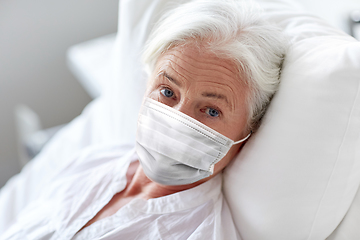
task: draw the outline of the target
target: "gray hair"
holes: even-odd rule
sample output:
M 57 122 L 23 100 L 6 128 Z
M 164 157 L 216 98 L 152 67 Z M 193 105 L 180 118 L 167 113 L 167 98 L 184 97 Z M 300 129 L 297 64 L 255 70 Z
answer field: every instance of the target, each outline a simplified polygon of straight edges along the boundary
M 256 5 L 234 0 L 205 0 L 201 1 L 195 1 L 184 4 L 166 13 L 160 20 L 148 40 L 143 56 L 144 61 L 148 75 L 153 72 L 159 56 L 171 48 L 191 42 L 206 43 L 206 49 L 208 49 L 219 57 L 232 60 L 238 67 L 240 78 L 249 89 L 249 92 L 246 97 L 247 109 L 249 114 L 247 124 L 249 130 L 255 131 L 258 127 L 268 105 L 273 95 L 278 89 L 281 65 L 287 48 L 287 41 L 282 32 L 275 26 L 265 21 L 262 17 L 261 12 Z

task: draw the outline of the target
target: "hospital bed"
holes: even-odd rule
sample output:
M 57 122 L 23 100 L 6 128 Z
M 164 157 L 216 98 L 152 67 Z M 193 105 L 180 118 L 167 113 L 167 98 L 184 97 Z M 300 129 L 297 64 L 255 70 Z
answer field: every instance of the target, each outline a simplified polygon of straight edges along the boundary
M 238 156 L 225 171 L 223 190 L 227 201 L 231 209 L 234 221 L 241 236 L 245 240 L 329 239 L 333 240 L 352 239 L 360 239 L 360 195 L 359 191 L 360 179 L 360 42 L 303 10 L 297 4 L 287 0 L 258 0 L 259 4 L 264 7 L 266 18 L 282 27 L 291 41 L 281 75 L 281 85 L 271 104 L 257 133 L 252 136 Z M 111 75 L 101 87 L 101 95 L 86 107 L 83 113 L 60 131 L 35 159 L 23 169 L 22 178 L 12 178 L 1 194 L 7 194 L 11 198 L 27 196 L 30 201 L 41 189 L 41 183 L 37 180 L 51 175 L 52 170 L 62 164 L 61 159 L 71 158 L 73 154 L 88 146 L 108 143 L 127 144 L 134 144 L 137 115 L 145 89 L 146 78 L 141 66 L 140 59 L 141 50 L 151 29 L 161 13 L 174 6 L 171 2 L 183 3 L 189 0 L 173 1 L 157 0 L 149 1 L 125 0 L 120 2 L 119 29 L 109 64 L 111 68 Z M 13 212 L 20 208 L 24 203 L 20 201 L 16 203 L 0 202 L 0 204 L 14 204 Z M 0 218 L 0 228 L 5 225 Z

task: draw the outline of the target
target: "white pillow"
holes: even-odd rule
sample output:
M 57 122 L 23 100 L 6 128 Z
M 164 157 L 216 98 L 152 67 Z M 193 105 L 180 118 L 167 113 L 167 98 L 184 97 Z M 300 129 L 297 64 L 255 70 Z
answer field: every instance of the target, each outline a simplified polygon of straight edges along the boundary
M 224 192 L 231 209 L 235 223 L 243 239 L 293 239 L 326 239 L 338 225 L 348 210 L 359 187 L 360 181 L 360 42 L 326 24 L 321 20 L 282 5 L 277 1 L 263 2 L 262 6 L 266 8 L 269 21 L 274 21 L 284 28 L 292 39 L 292 43 L 283 66 L 280 88 L 269 107 L 259 131 L 252 136 L 239 155 L 225 171 L 224 178 Z

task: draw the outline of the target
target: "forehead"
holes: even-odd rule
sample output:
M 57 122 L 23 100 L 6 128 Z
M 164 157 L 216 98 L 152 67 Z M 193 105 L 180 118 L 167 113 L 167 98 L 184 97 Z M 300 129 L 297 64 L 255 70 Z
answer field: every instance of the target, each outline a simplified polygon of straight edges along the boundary
M 182 77 L 188 80 L 196 81 L 197 80 L 218 81 L 224 83 L 228 81 L 236 83 L 241 83 L 239 75 L 240 75 L 236 65 L 232 60 L 218 57 L 217 55 L 204 46 L 199 44 L 192 43 L 174 47 L 162 54 L 159 58 L 156 66 L 157 72 L 168 69 L 173 70 Z

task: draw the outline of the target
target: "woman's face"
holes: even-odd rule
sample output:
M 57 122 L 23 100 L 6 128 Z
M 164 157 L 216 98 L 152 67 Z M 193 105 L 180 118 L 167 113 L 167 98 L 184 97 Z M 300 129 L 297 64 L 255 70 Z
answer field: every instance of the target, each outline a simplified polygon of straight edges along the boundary
M 240 79 L 234 63 L 229 60 L 221 59 L 201 46 L 189 45 L 175 47 L 162 54 L 158 60 L 155 70 L 150 80 L 146 96 L 169 106 L 201 122 L 211 128 L 231 139 L 237 141 L 247 136 L 249 133 L 246 127 L 247 113 L 245 101 L 245 97 L 247 89 Z M 236 154 L 242 144 L 238 144 L 233 146 L 225 157 L 215 165 L 214 175 L 225 167 Z

